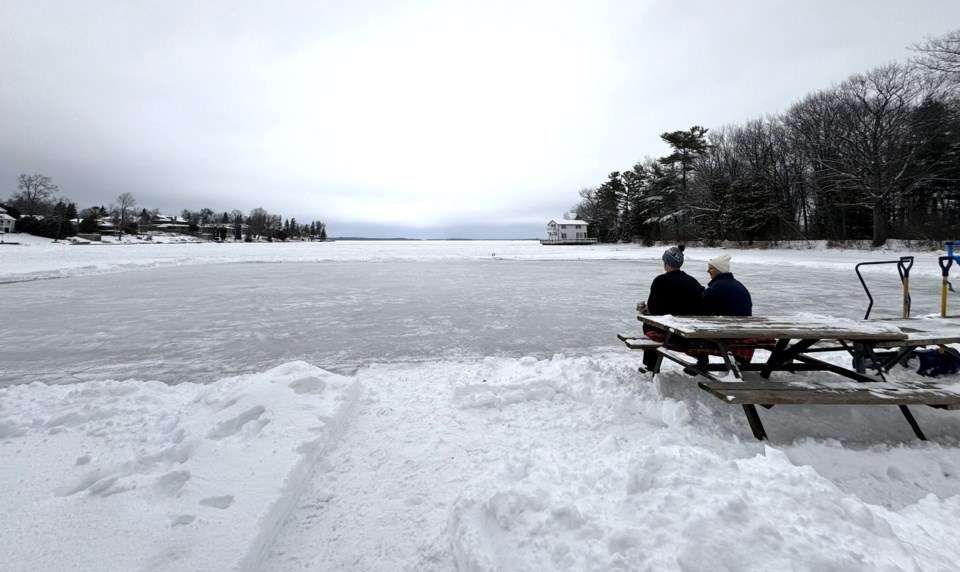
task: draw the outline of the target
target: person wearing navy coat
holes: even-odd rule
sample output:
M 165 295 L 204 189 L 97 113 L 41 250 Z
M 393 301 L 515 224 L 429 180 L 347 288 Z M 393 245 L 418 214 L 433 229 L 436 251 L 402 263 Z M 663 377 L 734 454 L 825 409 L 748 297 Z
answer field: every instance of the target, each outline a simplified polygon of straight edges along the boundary
M 693 277 L 681 270 L 684 260 L 684 245 L 668 248 L 662 256 L 664 273 L 655 277 L 651 284 L 648 299 L 638 309 L 642 315 L 703 315 L 702 285 Z M 652 370 L 659 354 L 656 350 L 644 350 L 643 363 L 647 370 Z M 644 323 L 643 332 L 656 341 L 662 341 L 664 332 Z
M 730 262 L 731 258 L 729 254 L 722 254 L 708 261 L 708 270 L 711 280 L 703 292 L 704 314 L 720 316 L 752 316 L 752 301 L 749 291 L 742 283 L 735 279 L 730 269 Z

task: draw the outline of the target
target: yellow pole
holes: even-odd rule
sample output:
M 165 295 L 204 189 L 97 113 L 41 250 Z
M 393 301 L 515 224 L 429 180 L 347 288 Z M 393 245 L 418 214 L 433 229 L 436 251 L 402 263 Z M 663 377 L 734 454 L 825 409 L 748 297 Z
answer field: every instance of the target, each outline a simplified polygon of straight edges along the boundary
M 941 298 L 941 317 L 946 317 L 947 307 L 948 278 L 948 274 L 944 273 L 942 277 Z
M 909 285 L 909 277 L 908 275 L 903 278 L 903 303 L 902 318 L 906 319 L 909 318 L 910 308 Z

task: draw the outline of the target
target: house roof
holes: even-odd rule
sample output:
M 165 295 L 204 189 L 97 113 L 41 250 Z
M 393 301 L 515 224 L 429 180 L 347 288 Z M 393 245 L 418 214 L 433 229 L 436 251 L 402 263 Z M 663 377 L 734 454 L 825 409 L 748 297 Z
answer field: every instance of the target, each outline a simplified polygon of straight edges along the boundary
M 6 214 L 6 212 L 1 209 L 0 210 L 0 220 L 10 220 L 15 221 L 16 219 L 10 215 Z
M 568 220 L 563 219 L 559 220 L 551 220 L 550 223 L 555 223 L 559 225 L 587 225 L 588 223 L 584 221 L 580 220 Z

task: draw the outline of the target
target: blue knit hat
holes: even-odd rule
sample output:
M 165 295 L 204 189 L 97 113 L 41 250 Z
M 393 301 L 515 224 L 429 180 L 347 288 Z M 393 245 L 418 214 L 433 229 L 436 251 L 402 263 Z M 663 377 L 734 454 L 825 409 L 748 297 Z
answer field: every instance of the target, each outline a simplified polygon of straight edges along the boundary
M 681 268 L 684 261 L 683 251 L 685 250 L 685 245 L 678 245 L 678 246 L 669 248 L 663 255 L 662 259 L 664 263 L 673 268 Z

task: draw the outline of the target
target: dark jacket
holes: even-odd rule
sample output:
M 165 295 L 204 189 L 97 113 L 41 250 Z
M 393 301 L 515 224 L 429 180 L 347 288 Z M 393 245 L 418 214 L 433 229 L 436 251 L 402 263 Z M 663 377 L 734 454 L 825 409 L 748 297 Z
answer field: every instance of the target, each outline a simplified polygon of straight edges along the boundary
M 703 315 L 703 299 L 702 295 L 704 288 L 696 279 L 680 270 L 663 273 L 656 277 L 651 284 L 650 291 L 647 301 L 648 310 L 651 315 Z M 644 332 L 654 329 L 648 325 L 644 325 Z
M 734 278 L 732 273 L 726 272 L 718 275 L 709 282 L 707 288 L 703 291 L 704 313 L 708 315 L 737 316 L 752 316 L 752 300 L 749 292 L 745 286 Z

